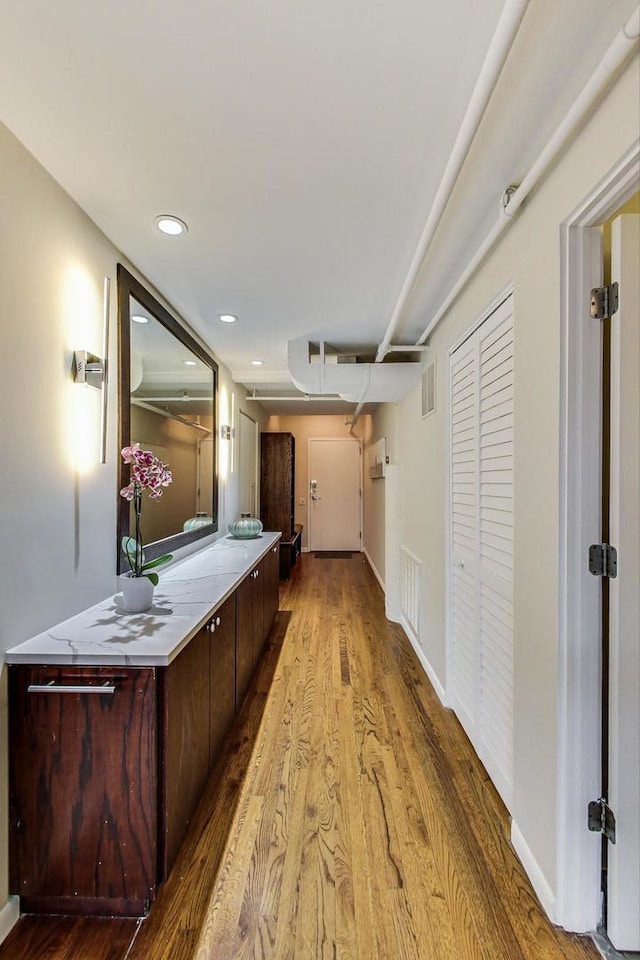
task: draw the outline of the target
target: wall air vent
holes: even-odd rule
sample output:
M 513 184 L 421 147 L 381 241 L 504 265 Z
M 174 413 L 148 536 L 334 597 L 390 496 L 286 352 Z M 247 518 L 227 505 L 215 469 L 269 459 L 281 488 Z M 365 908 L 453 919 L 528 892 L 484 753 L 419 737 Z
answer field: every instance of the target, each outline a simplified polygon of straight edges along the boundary
M 434 358 L 425 369 L 422 375 L 422 419 L 436 411 L 436 362 Z

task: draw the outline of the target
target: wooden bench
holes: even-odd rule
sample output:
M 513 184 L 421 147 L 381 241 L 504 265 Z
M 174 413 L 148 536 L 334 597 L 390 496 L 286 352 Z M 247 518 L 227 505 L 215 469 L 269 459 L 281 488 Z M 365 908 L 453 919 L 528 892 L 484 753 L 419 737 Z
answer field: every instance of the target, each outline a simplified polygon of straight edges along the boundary
M 294 524 L 294 535 L 289 540 L 281 539 L 279 547 L 279 575 L 281 580 L 287 580 L 290 576 L 291 568 L 295 565 L 297 557 L 301 553 L 303 524 Z

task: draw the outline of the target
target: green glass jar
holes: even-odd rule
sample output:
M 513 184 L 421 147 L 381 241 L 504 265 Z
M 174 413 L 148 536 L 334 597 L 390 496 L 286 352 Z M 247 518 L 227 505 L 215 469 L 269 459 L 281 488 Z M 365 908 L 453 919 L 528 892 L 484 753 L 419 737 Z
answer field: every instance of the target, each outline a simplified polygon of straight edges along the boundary
M 212 518 L 204 512 L 197 512 L 195 516 L 186 520 L 183 526 L 183 531 L 187 532 L 199 529 L 205 526 L 211 525 L 213 522 Z
M 228 530 L 232 537 L 239 539 L 251 539 L 259 536 L 263 528 L 262 522 L 258 519 L 253 517 L 248 513 L 242 513 L 240 517 L 228 524 Z

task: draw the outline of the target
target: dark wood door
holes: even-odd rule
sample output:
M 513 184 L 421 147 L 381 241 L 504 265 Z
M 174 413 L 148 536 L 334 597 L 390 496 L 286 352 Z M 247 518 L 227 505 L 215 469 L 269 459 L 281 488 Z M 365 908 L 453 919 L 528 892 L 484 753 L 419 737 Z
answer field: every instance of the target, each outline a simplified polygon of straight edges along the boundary
M 261 518 L 266 531 L 280 531 L 285 539 L 291 539 L 294 531 L 295 439 L 291 433 L 281 432 L 262 432 L 261 437 L 260 497 Z
M 236 615 L 235 598 L 231 596 L 213 616 L 210 641 L 210 769 L 214 766 L 226 737 L 234 721 L 235 715 L 235 635 Z
M 209 737 L 210 683 L 210 631 L 205 627 L 196 634 L 173 662 L 161 671 L 162 683 L 161 721 L 163 746 L 160 791 L 162 815 L 160 837 L 161 880 L 167 877 L 208 779 L 210 751 Z
M 10 665 L 9 672 L 10 770 L 10 891 L 23 897 L 23 910 L 47 897 L 54 911 L 93 913 L 90 899 L 101 898 L 116 913 L 140 910 L 140 905 L 155 896 L 157 808 L 156 669 L 84 668 Z

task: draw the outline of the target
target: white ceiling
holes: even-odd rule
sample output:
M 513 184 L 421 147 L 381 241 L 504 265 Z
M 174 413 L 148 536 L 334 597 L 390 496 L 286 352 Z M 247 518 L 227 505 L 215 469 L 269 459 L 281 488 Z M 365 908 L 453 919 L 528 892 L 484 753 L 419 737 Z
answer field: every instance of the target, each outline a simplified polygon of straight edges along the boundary
M 382 341 L 502 7 L 502 0 L 268 0 L 155 1 L 25 0 L 3 6 L 0 36 L 0 117 L 129 259 L 187 319 L 239 381 L 279 396 L 287 389 L 286 341 L 291 338 L 322 339 L 336 347 L 373 346 Z M 636 5 L 633 0 L 532 0 L 444 219 L 395 334 L 394 343 L 415 342 L 465 262 L 495 220 L 504 187 L 520 180 Z M 172 239 L 159 233 L 153 220 L 160 213 L 174 213 L 190 225 L 187 236 Z M 311 405 L 273 404 L 273 413 L 313 412 Z M 238 314 L 238 324 L 221 324 L 218 313 Z M 317 404 L 314 412 L 335 412 L 330 403 Z M 250 360 L 265 360 L 258 379 Z

